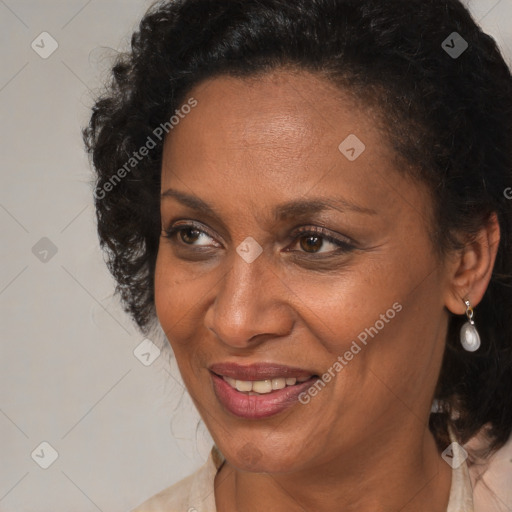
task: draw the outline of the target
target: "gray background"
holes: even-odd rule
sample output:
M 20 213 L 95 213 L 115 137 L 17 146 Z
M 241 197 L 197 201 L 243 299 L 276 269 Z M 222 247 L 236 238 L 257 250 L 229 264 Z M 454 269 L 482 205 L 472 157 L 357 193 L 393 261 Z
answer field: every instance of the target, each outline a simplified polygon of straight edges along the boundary
M 96 238 L 90 169 L 82 147 L 80 128 L 87 120 L 94 93 L 104 78 L 116 49 L 126 49 L 133 29 L 151 2 L 128 0 L 0 0 L 0 110 L 2 122 L 0 126 L 2 187 L 0 197 L 1 252 L 0 257 L 1 350 L 0 365 L 0 512 L 46 511 L 126 511 L 163 488 L 191 473 L 206 460 L 211 440 L 202 425 L 196 430 L 198 416 L 193 408 L 161 333 L 155 332 L 151 339 L 164 350 L 148 367 L 133 352 L 143 340 L 113 295 L 114 283 L 105 266 Z M 508 59 L 512 64 L 512 0 L 474 0 L 469 6 L 486 31 L 495 37 Z M 60 46 L 45 60 L 30 45 L 35 39 L 40 52 L 50 49 L 50 40 L 37 37 L 47 31 Z M 40 443 L 48 442 L 59 456 L 46 470 L 39 466 L 51 461 L 52 451 Z

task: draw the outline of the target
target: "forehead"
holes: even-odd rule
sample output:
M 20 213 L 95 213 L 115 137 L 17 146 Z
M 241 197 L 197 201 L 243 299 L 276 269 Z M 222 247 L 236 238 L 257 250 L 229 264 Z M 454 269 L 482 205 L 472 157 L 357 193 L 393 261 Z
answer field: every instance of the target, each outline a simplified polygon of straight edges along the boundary
M 321 77 L 307 72 L 278 70 L 264 75 L 246 78 L 219 76 L 204 82 L 190 91 L 188 98 L 193 97 L 199 103 L 173 130 L 167 137 L 164 150 L 165 159 L 178 159 L 186 153 L 187 162 L 195 166 L 207 163 L 222 168 L 237 165 L 259 167 L 260 172 L 278 166 L 283 177 L 288 177 L 286 171 L 290 170 L 295 175 L 299 168 L 307 167 L 311 168 L 338 163 L 341 155 L 338 145 L 350 135 L 355 135 L 374 151 L 386 148 L 382 135 L 375 127 L 376 114 L 353 96 Z
M 239 202 L 254 208 L 265 208 L 272 202 L 283 202 L 306 196 L 340 196 L 364 207 L 375 209 L 387 205 L 393 208 L 407 196 L 406 202 L 418 203 L 418 191 L 404 190 L 416 187 L 412 181 L 404 179 L 404 174 L 397 172 L 394 152 L 379 126 L 379 114 L 349 93 L 322 77 L 306 72 L 280 70 L 263 75 L 247 78 L 220 76 L 204 82 L 191 90 L 185 101 L 192 96 L 198 105 L 186 115 L 167 137 L 164 147 L 162 171 L 162 190 L 172 187 L 217 201 Z

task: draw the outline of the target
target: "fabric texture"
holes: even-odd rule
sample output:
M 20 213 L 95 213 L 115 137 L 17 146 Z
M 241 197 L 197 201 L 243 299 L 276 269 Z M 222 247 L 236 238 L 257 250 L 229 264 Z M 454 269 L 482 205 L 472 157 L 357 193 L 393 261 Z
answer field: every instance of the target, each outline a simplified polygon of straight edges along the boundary
M 448 506 L 446 512 L 512 512 L 512 496 L 510 492 L 512 481 L 512 436 L 506 445 L 496 453 L 485 466 L 479 465 L 469 467 L 466 460 L 460 466 L 452 468 L 452 481 Z M 216 512 L 214 485 L 215 476 L 225 460 L 218 448 L 214 445 L 205 464 L 194 473 L 160 492 L 130 512 Z

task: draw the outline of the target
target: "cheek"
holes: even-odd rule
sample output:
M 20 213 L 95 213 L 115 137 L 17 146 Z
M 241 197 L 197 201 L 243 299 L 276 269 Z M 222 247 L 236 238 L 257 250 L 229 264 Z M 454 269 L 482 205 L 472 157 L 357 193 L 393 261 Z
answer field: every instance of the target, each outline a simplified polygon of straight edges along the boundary
M 340 356 L 345 360 L 341 362 L 343 371 L 347 370 L 351 377 L 347 384 L 351 388 L 361 385 L 371 371 L 395 387 L 400 387 L 417 372 L 432 368 L 429 363 L 436 359 L 436 351 L 439 347 L 436 314 L 440 311 L 438 299 L 440 293 L 438 276 L 434 273 L 425 279 L 431 269 L 419 260 L 414 268 L 406 264 L 406 254 L 395 259 L 377 257 L 329 279 L 301 282 L 290 280 L 287 284 L 297 298 L 295 307 L 307 329 L 323 348 L 323 353 L 319 359 L 327 369 L 331 368 Z M 425 374 L 421 378 L 429 378 Z
M 171 257 L 170 251 L 165 247 L 158 252 L 156 263 L 154 284 L 155 290 L 155 305 L 158 318 L 163 327 L 173 327 L 169 334 L 174 334 L 175 329 L 183 329 L 187 324 L 188 317 L 194 314 L 205 296 L 205 284 L 204 276 L 192 273 L 189 265 L 186 270 L 178 259 Z
M 157 317 L 170 345 L 183 376 L 187 381 L 187 375 L 192 371 L 191 366 L 204 363 L 205 357 L 201 350 L 205 347 L 201 342 L 204 326 L 204 318 L 214 296 L 215 285 L 219 279 L 219 273 L 209 269 L 201 269 L 197 266 L 184 264 L 177 258 L 173 257 L 171 252 L 165 248 L 158 253 L 156 264 L 154 284 L 155 290 L 155 305 Z
M 194 357 L 193 353 L 194 345 L 186 342 L 191 336 L 189 317 L 187 313 L 190 308 L 190 303 L 195 292 L 194 287 L 189 285 L 174 264 L 165 254 L 159 252 L 156 263 L 154 284 L 155 290 L 155 307 L 158 320 L 171 346 L 174 358 L 178 366 L 180 373 L 188 389 L 190 385 L 189 381 L 193 374 L 190 364 Z
M 159 251 L 156 262 L 154 286 L 155 286 L 155 306 L 158 319 L 166 335 L 174 350 L 174 339 L 184 339 L 188 336 L 187 329 L 187 320 L 191 307 L 191 303 L 195 297 L 197 302 L 198 292 L 193 281 L 188 281 L 184 273 L 180 269 L 180 267 L 165 254 L 165 251 Z
M 376 257 L 373 261 L 369 258 L 351 265 L 334 275 L 328 276 L 309 275 L 297 279 L 289 278 L 285 281 L 286 287 L 291 291 L 292 305 L 315 338 L 322 344 L 329 354 L 337 356 L 349 350 L 353 341 L 359 341 L 364 347 L 364 342 L 379 332 L 385 332 L 390 324 L 396 322 L 397 309 L 401 309 L 398 303 L 401 296 L 400 284 L 390 271 L 390 263 Z

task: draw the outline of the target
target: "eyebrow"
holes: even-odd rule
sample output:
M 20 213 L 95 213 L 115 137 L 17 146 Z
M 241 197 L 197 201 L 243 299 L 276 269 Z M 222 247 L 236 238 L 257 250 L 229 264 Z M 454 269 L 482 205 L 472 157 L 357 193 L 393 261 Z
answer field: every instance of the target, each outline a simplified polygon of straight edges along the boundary
M 272 212 L 273 216 L 276 221 L 282 221 L 292 217 L 322 212 L 330 209 L 334 209 L 341 212 L 350 211 L 362 214 L 371 215 L 376 215 L 377 213 L 374 209 L 363 207 L 339 197 L 334 198 L 313 198 L 305 200 L 298 199 L 284 203 L 275 207 Z M 212 217 L 220 218 L 220 212 L 216 209 L 198 197 L 170 188 L 161 194 L 161 198 L 173 198 L 184 205 L 190 208 L 201 212 Z

